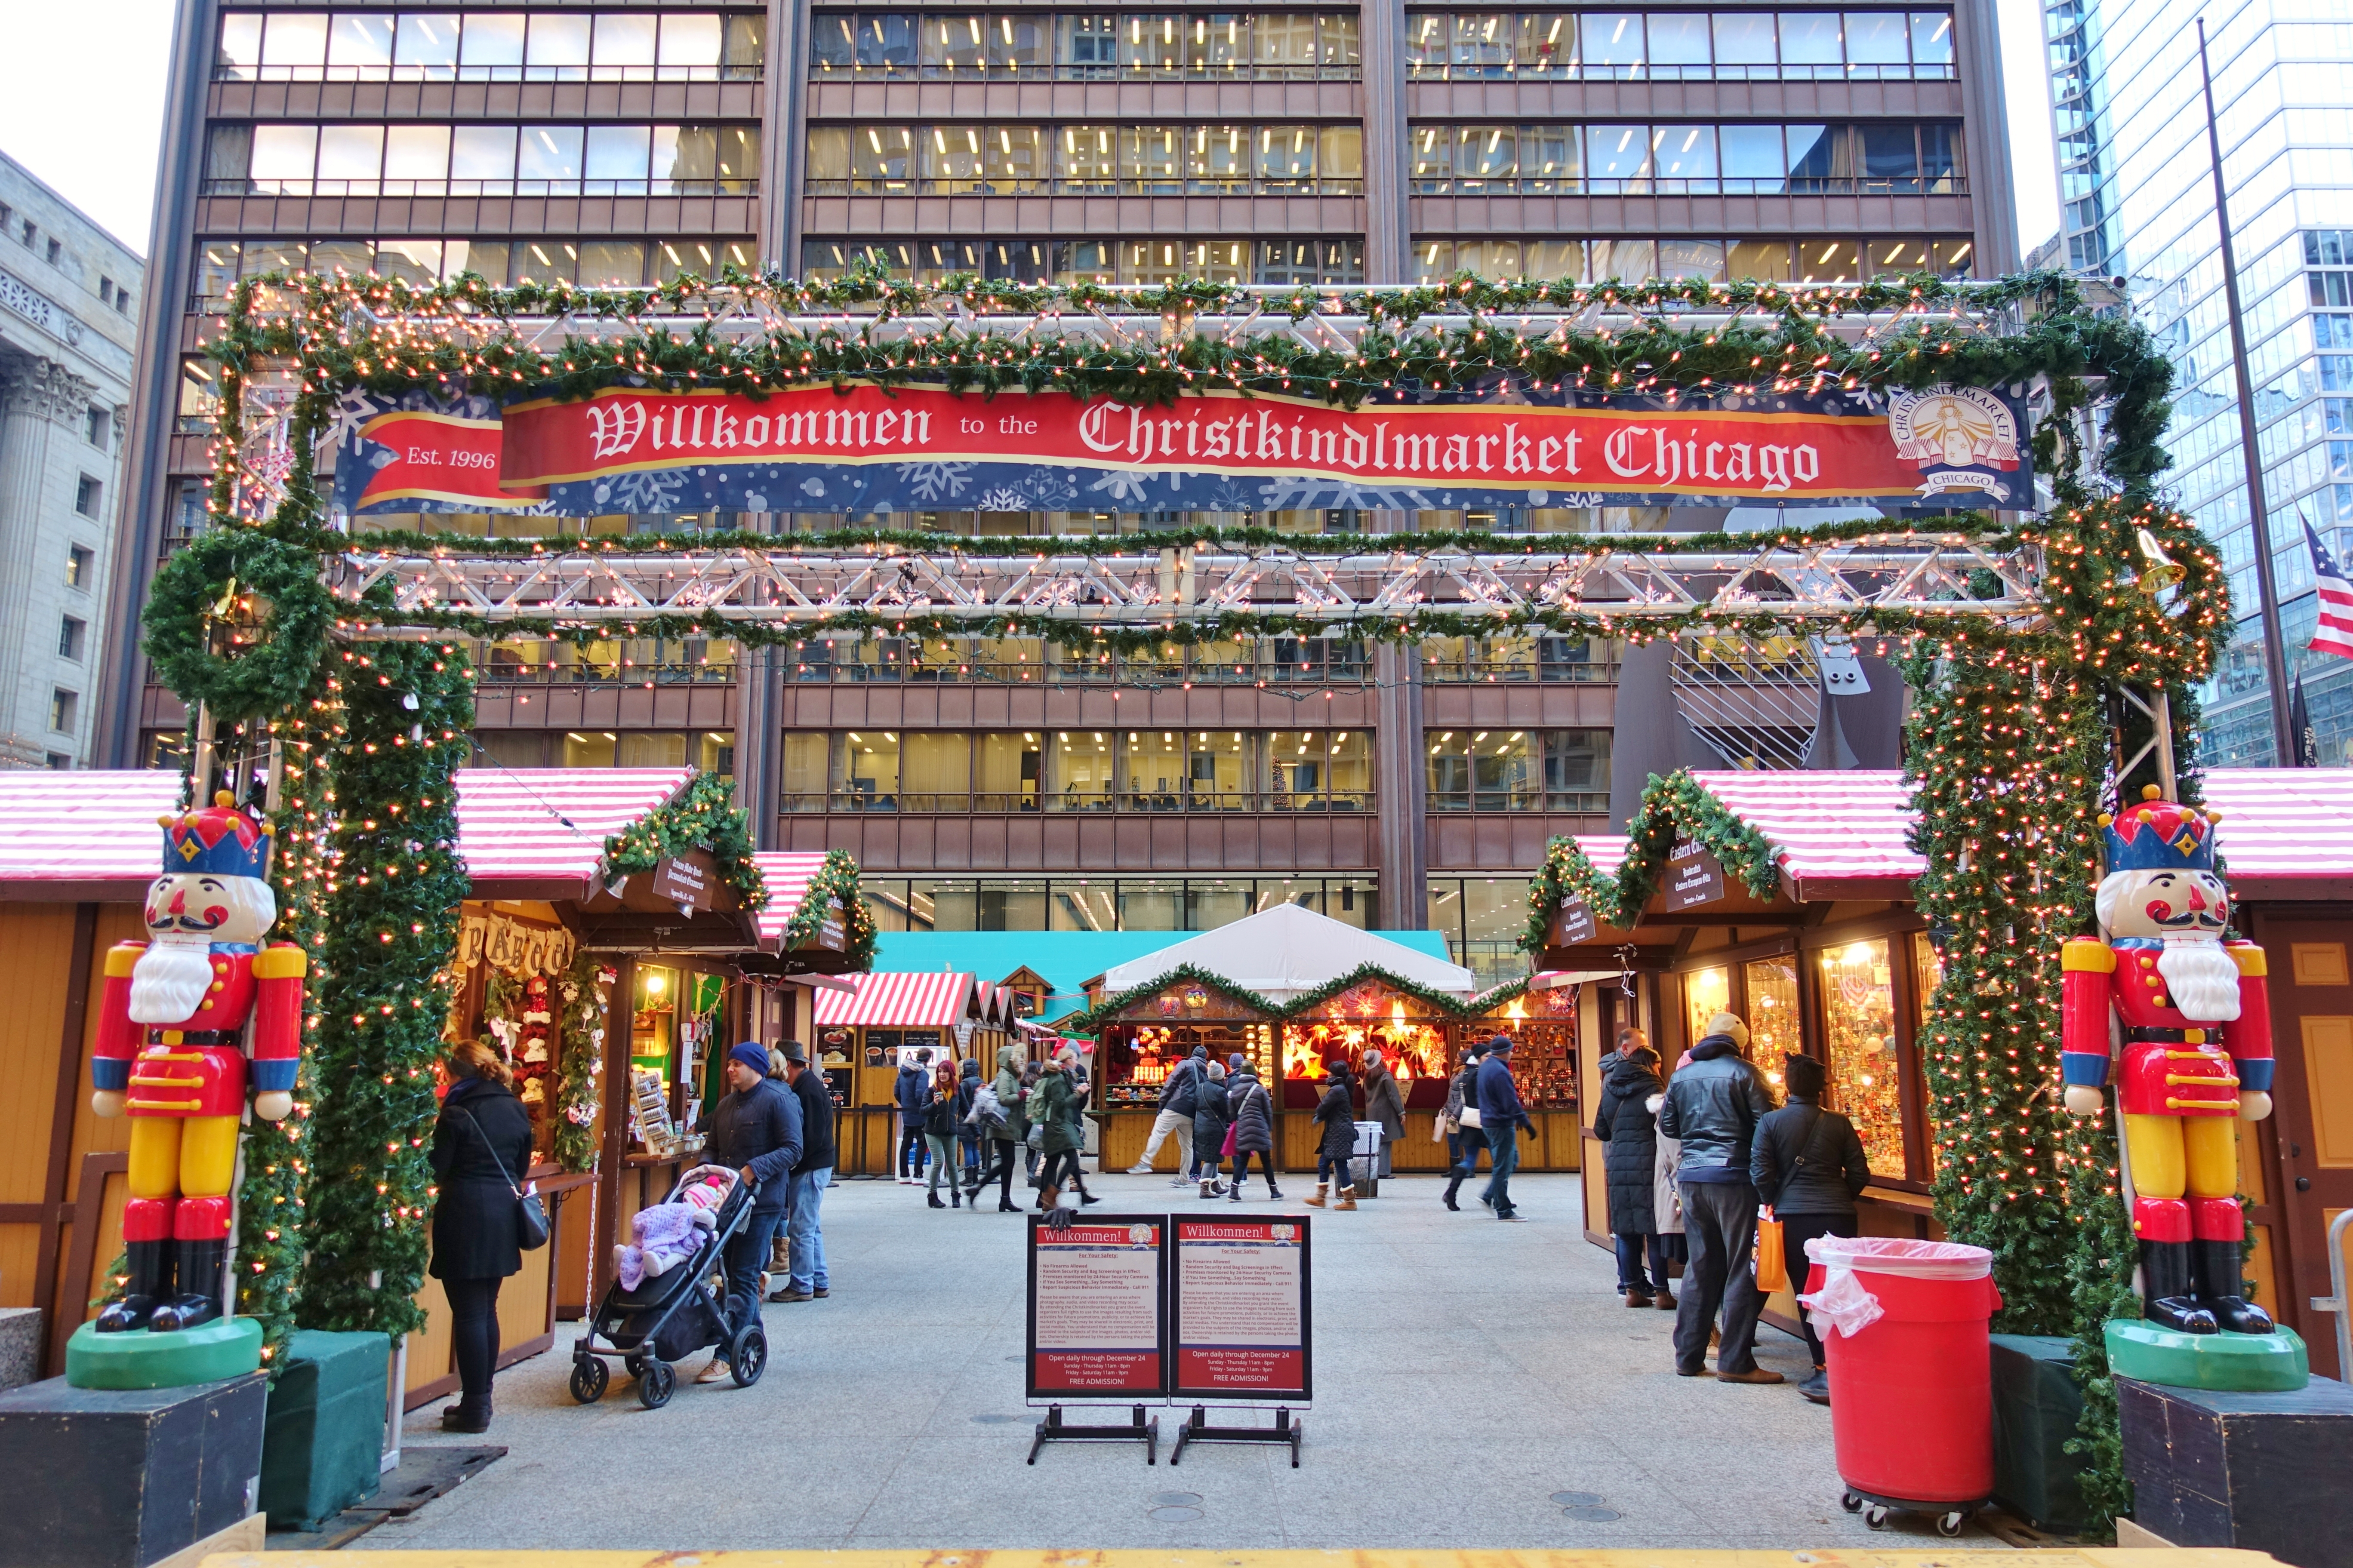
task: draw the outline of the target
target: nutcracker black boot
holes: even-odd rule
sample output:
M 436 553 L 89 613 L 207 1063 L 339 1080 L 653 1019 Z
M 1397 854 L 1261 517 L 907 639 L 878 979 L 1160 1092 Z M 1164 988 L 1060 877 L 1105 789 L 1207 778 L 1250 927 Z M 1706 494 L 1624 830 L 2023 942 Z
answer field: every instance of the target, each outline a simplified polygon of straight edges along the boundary
M 133 1241 L 125 1245 L 127 1281 L 124 1298 L 102 1310 L 96 1321 L 97 1332 L 116 1332 L 144 1329 L 158 1303 L 169 1290 L 172 1278 L 171 1242 L 167 1240 Z
M 2274 1332 L 2274 1321 L 2264 1309 L 2245 1300 L 2242 1295 L 2242 1243 L 2203 1239 L 2190 1242 L 2197 1280 L 2196 1298 L 2198 1305 L 2211 1314 L 2221 1329 L 2242 1333 L 2263 1334 Z
M 2214 1333 L 2219 1329 L 2214 1314 L 2194 1298 L 2192 1290 L 2192 1243 L 2142 1240 L 2140 1244 L 2146 1318 L 2162 1326 L 2189 1333 Z
M 195 1327 L 219 1317 L 218 1297 L 227 1245 L 225 1239 L 199 1240 L 175 1241 L 179 1289 L 153 1310 L 148 1327 L 156 1331 L 174 1331 Z

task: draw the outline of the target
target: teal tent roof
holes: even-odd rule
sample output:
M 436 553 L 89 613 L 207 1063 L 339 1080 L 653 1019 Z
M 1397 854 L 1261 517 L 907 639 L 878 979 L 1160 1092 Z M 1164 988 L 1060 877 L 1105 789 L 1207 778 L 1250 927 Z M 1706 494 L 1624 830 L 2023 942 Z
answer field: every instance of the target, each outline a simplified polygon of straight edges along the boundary
M 1039 1016 L 1046 1021 L 1060 1017 L 1085 1006 L 1082 984 L 1115 966 L 1172 946 L 1200 933 L 1187 931 L 1030 931 L 880 933 L 873 968 L 878 972 L 967 971 L 993 985 L 1025 965 L 1045 978 L 1054 988 Z M 1413 931 L 1374 933 L 1440 960 L 1451 960 L 1443 935 L 1436 931 Z

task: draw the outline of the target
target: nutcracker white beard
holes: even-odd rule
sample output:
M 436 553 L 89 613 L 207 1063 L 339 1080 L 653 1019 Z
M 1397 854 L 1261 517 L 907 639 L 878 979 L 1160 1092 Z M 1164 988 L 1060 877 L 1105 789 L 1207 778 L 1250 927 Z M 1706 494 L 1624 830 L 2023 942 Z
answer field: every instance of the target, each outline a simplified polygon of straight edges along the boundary
M 2240 971 L 2236 962 L 2211 933 L 2165 933 L 2162 946 L 2156 963 L 2177 1009 L 2188 1018 L 2203 1022 L 2226 1022 L 2237 1019 L 2241 1015 Z
M 156 937 L 134 963 L 127 1011 L 133 1023 L 167 1026 L 184 1023 L 197 1011 L 213 979 L 210 938 L 200 932 Z

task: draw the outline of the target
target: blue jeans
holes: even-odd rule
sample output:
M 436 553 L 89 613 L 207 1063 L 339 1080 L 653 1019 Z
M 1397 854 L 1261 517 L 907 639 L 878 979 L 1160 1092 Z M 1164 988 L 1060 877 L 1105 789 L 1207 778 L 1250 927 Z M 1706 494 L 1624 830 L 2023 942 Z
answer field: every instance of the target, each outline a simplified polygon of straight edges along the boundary
M 730 1333 L 758 1319 L 760 1275 L 770 1256 L 774 1235 L 786 1219 L 783 1211 L 754 1212 L 725 1250 L 725 1271 L 728 1283 L 727 1317 Z
M 1508 1181 L 1518 1162 L 1516 1141 L 1517 1126 L 1514 1124 L 1482 1129 L 1493 1158 L 1493 1174 L 1482 1193 L 1499 1217 L 1514 1212 L 1508 1194 Z
M 830 1288 L 826 1267 L 819 1211 L 823 1194 L 831 1182 L 831 1166 L 793 1173 L 787 1194 L 790 1269 L 787 1284 L 791 1290 L 806 1292 Z

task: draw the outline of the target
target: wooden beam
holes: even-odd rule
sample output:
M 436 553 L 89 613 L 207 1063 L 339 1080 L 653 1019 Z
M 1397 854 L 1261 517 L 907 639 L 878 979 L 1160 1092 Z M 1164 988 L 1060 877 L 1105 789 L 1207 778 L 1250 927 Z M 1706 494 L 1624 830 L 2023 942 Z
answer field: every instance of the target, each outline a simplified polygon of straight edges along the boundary
M 77 904 L 64 1009 L 60 1026 L 50 1131 L 45 1170 L 42 1205 L 49 1213 L 37 1246 L 33 1300 L 46 1309 L 56 1311 L 59 1235 L 57 1226 L 66 1219 L 71 1155 L 98 914 L 96 903 Z M 61 1370 L 62 1341 L 52 1334 L 43 1346 L 35 1375 L 47 1378 Z M 50 1345 L 59 1346 L 54 1358 L 49 1352 Z
M 613 958 L 617 976 L 607 998 L 603 1064 L 603 1131 L 596 1170 L 596 1204 L 590 1249 L 591 1277 L 588 1308 L 592 1312 L 612 1278 L 612 1249 L 617 1231 L 617 1217 L 630 1124 L 629 1049 L 632 1037 L 636 983 L 634 957 L 623 953 Z
M 63 1368 L 67 1341 L 82 1321 L 85 1299 L 79 1293 L 86 1289 L 95 1260 L 99 1229 L 104 1215 L 105 1178 L 110 1174 L 128 1173 L 128 1152 L 90 1152 L 83 1155 L 79 1187 L 75 1194 L 71 1235 L 65 1276 L 57 1288 L 64 1302 L 53 1297 L 43 1304 L 54 1312 L 50 1326 L 48 1366 Z M 70 1303 L 73 1310 L 64 1310 L 65 1303 Z

